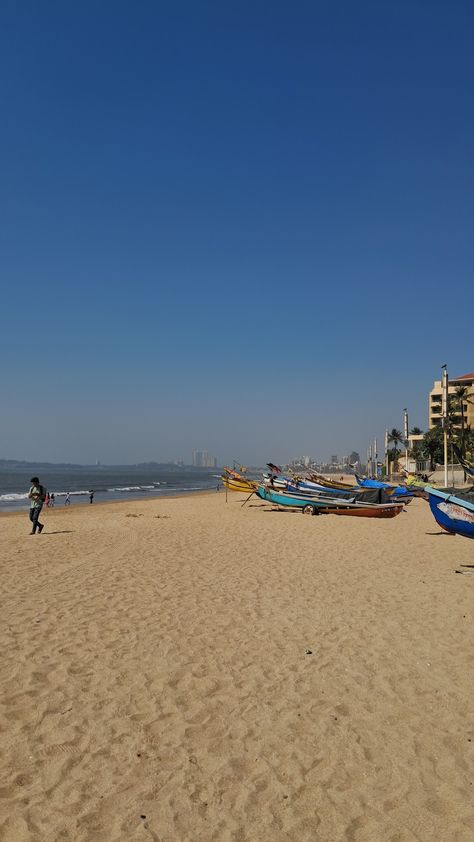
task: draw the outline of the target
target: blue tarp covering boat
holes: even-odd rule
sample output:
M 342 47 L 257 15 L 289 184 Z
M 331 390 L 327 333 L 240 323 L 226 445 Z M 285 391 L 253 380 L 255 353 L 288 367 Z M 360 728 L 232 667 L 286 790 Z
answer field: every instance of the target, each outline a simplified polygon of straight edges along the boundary
M 407 488 L 403 486 L 394 486 L 389 483 L 373 479 L 366 478 L 362 478 L 357 475 L 356 474 L 356 478 L 359 485 L 364 488 L 380 488 L 393 489 L 392 494 L 399 496 L 413 496 Z

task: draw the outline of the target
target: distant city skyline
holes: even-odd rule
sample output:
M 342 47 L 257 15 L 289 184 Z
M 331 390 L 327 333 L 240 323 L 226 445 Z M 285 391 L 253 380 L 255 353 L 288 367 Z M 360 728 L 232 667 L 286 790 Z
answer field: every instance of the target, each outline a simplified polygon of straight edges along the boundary
M 365 463 L 367 448 L 373 448 L 376 439 L 379 458 L 383 454 L 385 429 L 396 427 L 403 429 L 403 410 L 397 419 L 394 412 L 385 422 L 376 435 L 370 435 L 371 430 L 368 425 L 365 441 L 357 450 L 353 446 L 337 447 L 338 455 L 331 452 L 337 449 L 330 447 L 324 452 L 320 444 L 321 438 L 310 441 L 311 432 L 306 429 L 304 440 L 312 446 L 307 448 L 314 455 L 303 457 L 294 456 L 298 445 L 284 447 L 276 445 L 272 448 L 268 445 L 268 436 L 261 449 L 249 448 L 242 434 L 235 436 L 234 443 L 229 446 L 221 437 L 223 455 L 211 455 L 210 451 L 193 450 L 188 459 L 167 454 L 165 450 L 159 450 L 156 444 L 148 451 L 142 447 L 139 452 L 131 448 L 124 434 L 124 444 L 120 452 L 110 449 L 106 440 L 102 441 L 101 458 L 97 458 L 96 451 L 89 457 L 83 457 L 73 445 L 68 449 L 61 450 L 57 448 L 57 438 L 61 438 L 61 430 L 55 440 L 56 447 L 50 446 L 46 449 L 42 442 L 38 448 L 38 455 L 27 441 L 21 442 L 22 452 L 8 451 L 0 452 L 0 459 L 24 460 L 33 462 L 72 463 L 88 465 L 95 465 L 133 464 L 153 461 L 172 464 L 196 465 L 196 454 L 201 454 L 201 467 L 218 467 L 235 462 L 240 464 L 263 465 L 270 460 L 284 464 L 288 464 L 296 458 L 312 460 L 320 464 L 330 464 L 334 459 L 339 465 L 345 457 L 350 463 L 354 454 L 358 455 L 361 462 Z M 420 407 L 418 415 L 414 416 L 408 406 L 409 429 L 416 426 L 425 431 L 429 430 L 430 416 L 430 390 L 439 375 L 436 371 L 433 379 L 426 384 L 426 391 L 417 395 L 414 403 Z M 380 419 L 380 411 L 374 402 L 372 414 Z M 184 438 L 193 438 L 193 430 L 191 426 Z M 186 450 L 184 446 L 175 448 L 175 453 Z M 3 436 L 4 447 L 9 437 Z M 47 427 L 42 438 L 47 439 Z M 464 370 L 468 369 L 470 364 L 464 364 Z M 210 435 L 204 434 L 204 438 L 211 439 Z M 328 436 L 328 431 L 324 429 L 324 435 Z M 126 458 L 127 451 L 132 454 Z M 455 375 L 450 381 L 461 375 Z M 452 367 L 456 372 L 460 369 Z M 287 441 L 291 441 L 290 433 Z M 372 430 L 376 424 L 371 424 Z
M 386 428 L 403 427 L 403 407 L 408 407 L 410 425 L 428 429 L 427 397 L 445 362 L 452 377 L 474 369 L 469 347 L 474 299 L 472 278 L 474 197 L 471 139 L 474 134 L 472 32 L 474 10 L 471 4 L 354 3 L 238 6 L 199 4 L 41 4 L 3 8 L 0 49 L 3 76 L 0 210 L 2 325 L 0 334 L 1 456 L 43 461 L 118 464 L 181 459 L 201 443 L 222 463 L 285 462 L 296 454 L 364 454 L 376 437 L 381 453 Z
M 213 468 L 217 467 L 218 462 L 217 457 L 213 456 L 206 450 L 194 450 L 192 457 L 192 465 L 195 467 L 209 468 Z

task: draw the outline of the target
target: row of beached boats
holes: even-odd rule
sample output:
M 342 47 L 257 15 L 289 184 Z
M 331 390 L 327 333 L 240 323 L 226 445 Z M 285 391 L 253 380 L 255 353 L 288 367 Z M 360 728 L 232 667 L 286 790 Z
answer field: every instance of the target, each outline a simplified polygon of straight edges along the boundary
M 474 488 L 466 491 L 443 490 L 435 488 L 412 477 L 408 477 L 406 482 L 395 485 L 371 478 L 355 476 L 355 485 L 310 473 L 303 477 L 294 475 L 288 476 L 276 465 L 268 463 L 268 471 L 261 480 L 253 479 L 231 468 L 225 468 L 221 478 L 227 490 L 241 492 L 250 496 L 255 494 L 262 500 L 278 507 L 295 509 L 311 515 L 328 514 L 376 518 L 391 518 L 399 515 L 415 496 L 420 496 L 427 500 L 438 524 L 447 532 L 474 538 Z

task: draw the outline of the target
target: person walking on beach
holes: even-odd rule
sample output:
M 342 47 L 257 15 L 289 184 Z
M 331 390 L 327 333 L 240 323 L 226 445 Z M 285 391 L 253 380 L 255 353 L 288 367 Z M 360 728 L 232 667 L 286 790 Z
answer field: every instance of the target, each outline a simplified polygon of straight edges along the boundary
M 34 477 L 29 481 L 32 483 L 27 497 L 31 500 L 29 518 L 32 524 L 32 529 L 30 534 L 36 534 L 36 529 L 40 535 L 45 525 L 39 522 L 39 518 L 46 496 L 46 489 L 41 485 L 38 477 Z
M 95 491 L 91 490 L 89 492 L 90 505 L 91 504 L 93 503 L 94 496 L 94 492 Z
M 50 494 L 50 507 L 54 507 L 55 501 L 55 496 L 54 492 Z
M 69 506 L 70 504 L 70 493 L 68 492 L 66 493 L 65 502 L 65 506 Z
M 45 499 L 45 503 L 46 507 L 50 507 L 49 506 L 50 501 L 49 494 L 47 491 Z

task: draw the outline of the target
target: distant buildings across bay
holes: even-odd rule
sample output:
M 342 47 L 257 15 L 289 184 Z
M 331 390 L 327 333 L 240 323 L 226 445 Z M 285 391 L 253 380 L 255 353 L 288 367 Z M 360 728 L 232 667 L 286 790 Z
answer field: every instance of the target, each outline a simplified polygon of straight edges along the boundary
M 356 451 L 352 451 L 349 455 L 341 457 L 335 454 L 331 455 L 329 461 L 323 461 L 315 457 L 307 456 L 297 457 L 289 462 L 289 467 L 295 470 L 301 469 L 312 470 L 324 473 L 333 472 L 346 473 L 355 467 L 357 471 L 360 467 L 360 456 Z
M 217 468 L 217 457 L 211 455 L 208 451 L 204 450 L 194 450 L 193 455 L 192 466 L 200 468 Z

